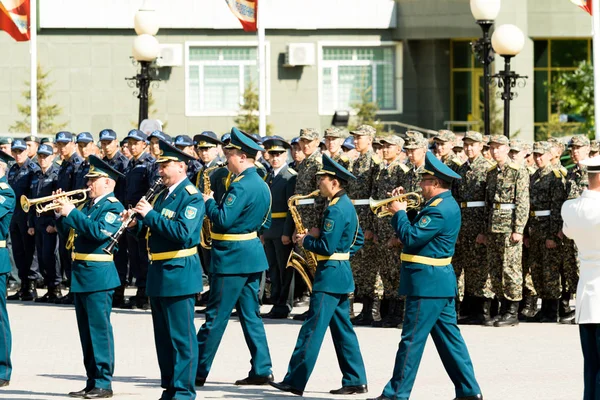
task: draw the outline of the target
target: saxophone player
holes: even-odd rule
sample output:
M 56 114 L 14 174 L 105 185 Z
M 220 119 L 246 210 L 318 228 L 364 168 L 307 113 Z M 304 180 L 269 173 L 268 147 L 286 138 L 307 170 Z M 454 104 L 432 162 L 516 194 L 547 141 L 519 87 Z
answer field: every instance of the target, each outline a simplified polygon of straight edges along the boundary
M 329 198 L 329 203 L 324 212 L 320 229 L 313 229 L 309 235 L 305 232 L 298 232 L 294 238 L 306 249 L 316 254 L 318 263 L 307 317 L 302 326 L 289 364 L 288 371 L 282 382 L 271 382 L 272 387 L 301 396 L 315 365 L 319 351 L 328 327 L 330 328 L 337 357 L 343 376 L 341 389 L 331 390 L 331 394 L 347 394 L 364 393 L 368 392 L 366 373 L 358 341 L 349 317 L 349 295 L 354 289 L 354 282 L 349 260 L 363 244 L 363 236 L 354 207 L 345 190 L 348 182 L 356 179 L 351 173 L 326 155 L 323 155 L 323 168 L 317 173 L 320 179 L 318 184 L 321 196 Z

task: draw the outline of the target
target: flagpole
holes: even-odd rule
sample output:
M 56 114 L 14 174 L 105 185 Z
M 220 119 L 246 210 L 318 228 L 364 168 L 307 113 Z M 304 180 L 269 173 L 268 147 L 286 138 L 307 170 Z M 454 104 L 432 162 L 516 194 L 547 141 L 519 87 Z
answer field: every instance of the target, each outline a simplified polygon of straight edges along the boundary
M 265 3 L 266 2 L 261 2 L 261 6 L 256 8 L 258 42 L 258 50 L 259 66 L 258 70 L 259 74 L 259 135 L 262 137 L 266 136 L 266 61 L 265 38 L 265 25 L 261 16 L 262 14 L 261 10 Z
M 594 106 L 595 114 L 594 112 L 595 122 L 594 126 L 595 128 L 595 139 L 600 141 L 600 0 L 592 0 L 592 16 L 593 38 L 593 58 L 594 80 Z
M 30 75 L 31 113 L 31 135 L 37 136 L 38 119 L 37 88 L 37 0 L 30 0 L 30 55 L 31 67 Z

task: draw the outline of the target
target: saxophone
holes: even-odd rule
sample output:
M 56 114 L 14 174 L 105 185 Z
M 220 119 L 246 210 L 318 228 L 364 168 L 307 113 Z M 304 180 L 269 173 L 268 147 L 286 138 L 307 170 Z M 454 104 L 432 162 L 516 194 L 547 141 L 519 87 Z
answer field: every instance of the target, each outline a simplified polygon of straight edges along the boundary
M 212 246 L 212 240 L 210 232 L 211 232 L 212 224 L 209 218 L 205 215 L 203 220 L 200 237 L 200 242 L 201 246 L 205 249 L 210 250 Z M 214 170 L 223 167 L 226 163 L 218 163 L 212 167 L 206 168 L 203 172 L 203 194 L 209 195 L 211 191 L 210 173 Z
M 300 275 L 307 286 L 309 291 L 312 292 L 312 284 L 316 273 L 317 261 L 315 254 L 305 249 L 300 244 L 298 245 L 299 253 L 294 248 L 291 252 L 286 265 L 286 268 L 294 268 Z M 288 207 L 294 222 L 296 231 L 300 233 L 305 231 L 300 215 L 296 207 L 299 200 L 318 196 L 320 192 L 318 189 L 306 195 L 295 195 L 290 197 L 288 201 Z

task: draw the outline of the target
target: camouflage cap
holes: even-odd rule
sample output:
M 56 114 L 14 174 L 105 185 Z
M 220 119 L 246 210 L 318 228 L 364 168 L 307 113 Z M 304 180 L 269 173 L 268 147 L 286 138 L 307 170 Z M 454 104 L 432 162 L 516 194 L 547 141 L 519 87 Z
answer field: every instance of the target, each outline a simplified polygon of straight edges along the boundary
M 457 148 L 462 149 L 464 148 L 464 143 L 462 138 L 457 137 L 454 142 L 453 147 L 453 148 Z
M 405 149 L 410 149 L 427 148 L 429 143 L 428 143 L 427 139 L 423 138 L 413 137 L 407 137 L 409 138 L 405 141 L 404 148 Z
M 414 130 L 407 130 L 405 133 L 408 138 L 424 139 L 424 135 L 421 132 Z
M 471 140 L 475 142 L 482 142 L 484 141 L 483 136 L 482 134 L 476 131 L 467 131 L 464 136 L 463 138 L 463 142 L 465 140 Z
M 437 140 L 445 142 L 451 141 L 449 142 L 454 142 L 456 138 L 456 136 L 452 131 L 448 130 L 439 130 L 437 135 L 434 138 L 434 140 Z
M 313 141 L 311 140 L 319 139 L 320 134 L 319 133 L 316 129 L 310 128 L 302 128 L 300 131 L 299 138 L 302 139 L 307 139 Z
M 574 135 L 570 140 L 568 144 L 569 147 L 574 146 L 580 146 L 578 147 L 584 146 L 588 146 L 590 145 L 590 141 L 588 137 L 584 135 Z
M 599 142 L 595 140 L 591 140 L 590 143 L 590 151 L 596 152 L 600 151 L 600 144 Z
M 528 155 L 532 154 L 533 150 L 533 145 L 530 143 L 524 143 L 523 145 L 523 149 L 526 153 Z
M 483 138 L 484 148 L 489 148 L 490 136 L 488 135 L 484 135 Z
M 325 129 L 323 137 L 340 138 L 346 138 L 347 136 L 346 132 L 342 129 L 337 127 L 332 127 Z
M 502 135 L 491 135 L 489 141 L 490 144 L 493 143 L 504 145 L 509 145 L 509 140 L 506 136 Z
M 515 151 L 519 152 L 524 150 L 524 143 L 522 140 L 518 139 L 512 139 L 509 141 L 510 151 Z
M 548 153 L 551 152 L 552 146 L 552 144 L 546 141 L 538 141 L 540 142 L 535 142 L 533 145 L 533 153 L 542 154 Z
M 354 135 L 365 136 L 375 137 L 376 133 L 376 129 L 373 127 L 369 125 L 362 125 L 357 128 L 357 129 L 350 131 L 350 134 Z
M 379 138 L 379 143 L 384 144 L 396 145 L 400 147 L 404 146 L 405 141 L 400 136 L 394 134 L 390 135 L 389 135 Z

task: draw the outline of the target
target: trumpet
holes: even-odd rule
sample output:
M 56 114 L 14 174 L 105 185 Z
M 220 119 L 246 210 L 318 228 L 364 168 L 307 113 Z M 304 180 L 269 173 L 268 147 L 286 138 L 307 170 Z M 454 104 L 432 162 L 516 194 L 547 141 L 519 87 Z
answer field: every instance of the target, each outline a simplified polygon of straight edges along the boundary
M 24 194 L 20 198 L 20 205 L 24 212 L 29 212 L 30 208 L 35 205 L 36 213 L 41 214 L 45 212 L 54 210 L 61 207 L 59 203 L 54 203 L 54 200 L 63 197 L 68 197 L 70 202 L 75 205 L 83 202 L 87 200 L 88 193 L 91 189 L 87 188 L 88 189 L 80 189 L 56 194 L 49 196 L 32 199 L 28 199 Z M 77 198 L 78 195 L 83 195 L 83 198 Z
M 394 201 L 407 202 L 407 208 L 411 209 L 414 208 L 418 208 L 421 204 L 421 197 L 418 193 L 414 192 L 410 192 L 391 197 L 386 199 L 380 200 L 376 200 L 372 198 L 369 199 L 369 204 L 372 211 L 376 216 L 380 218 L 393 215 L 386 208 L 388 204 Z

